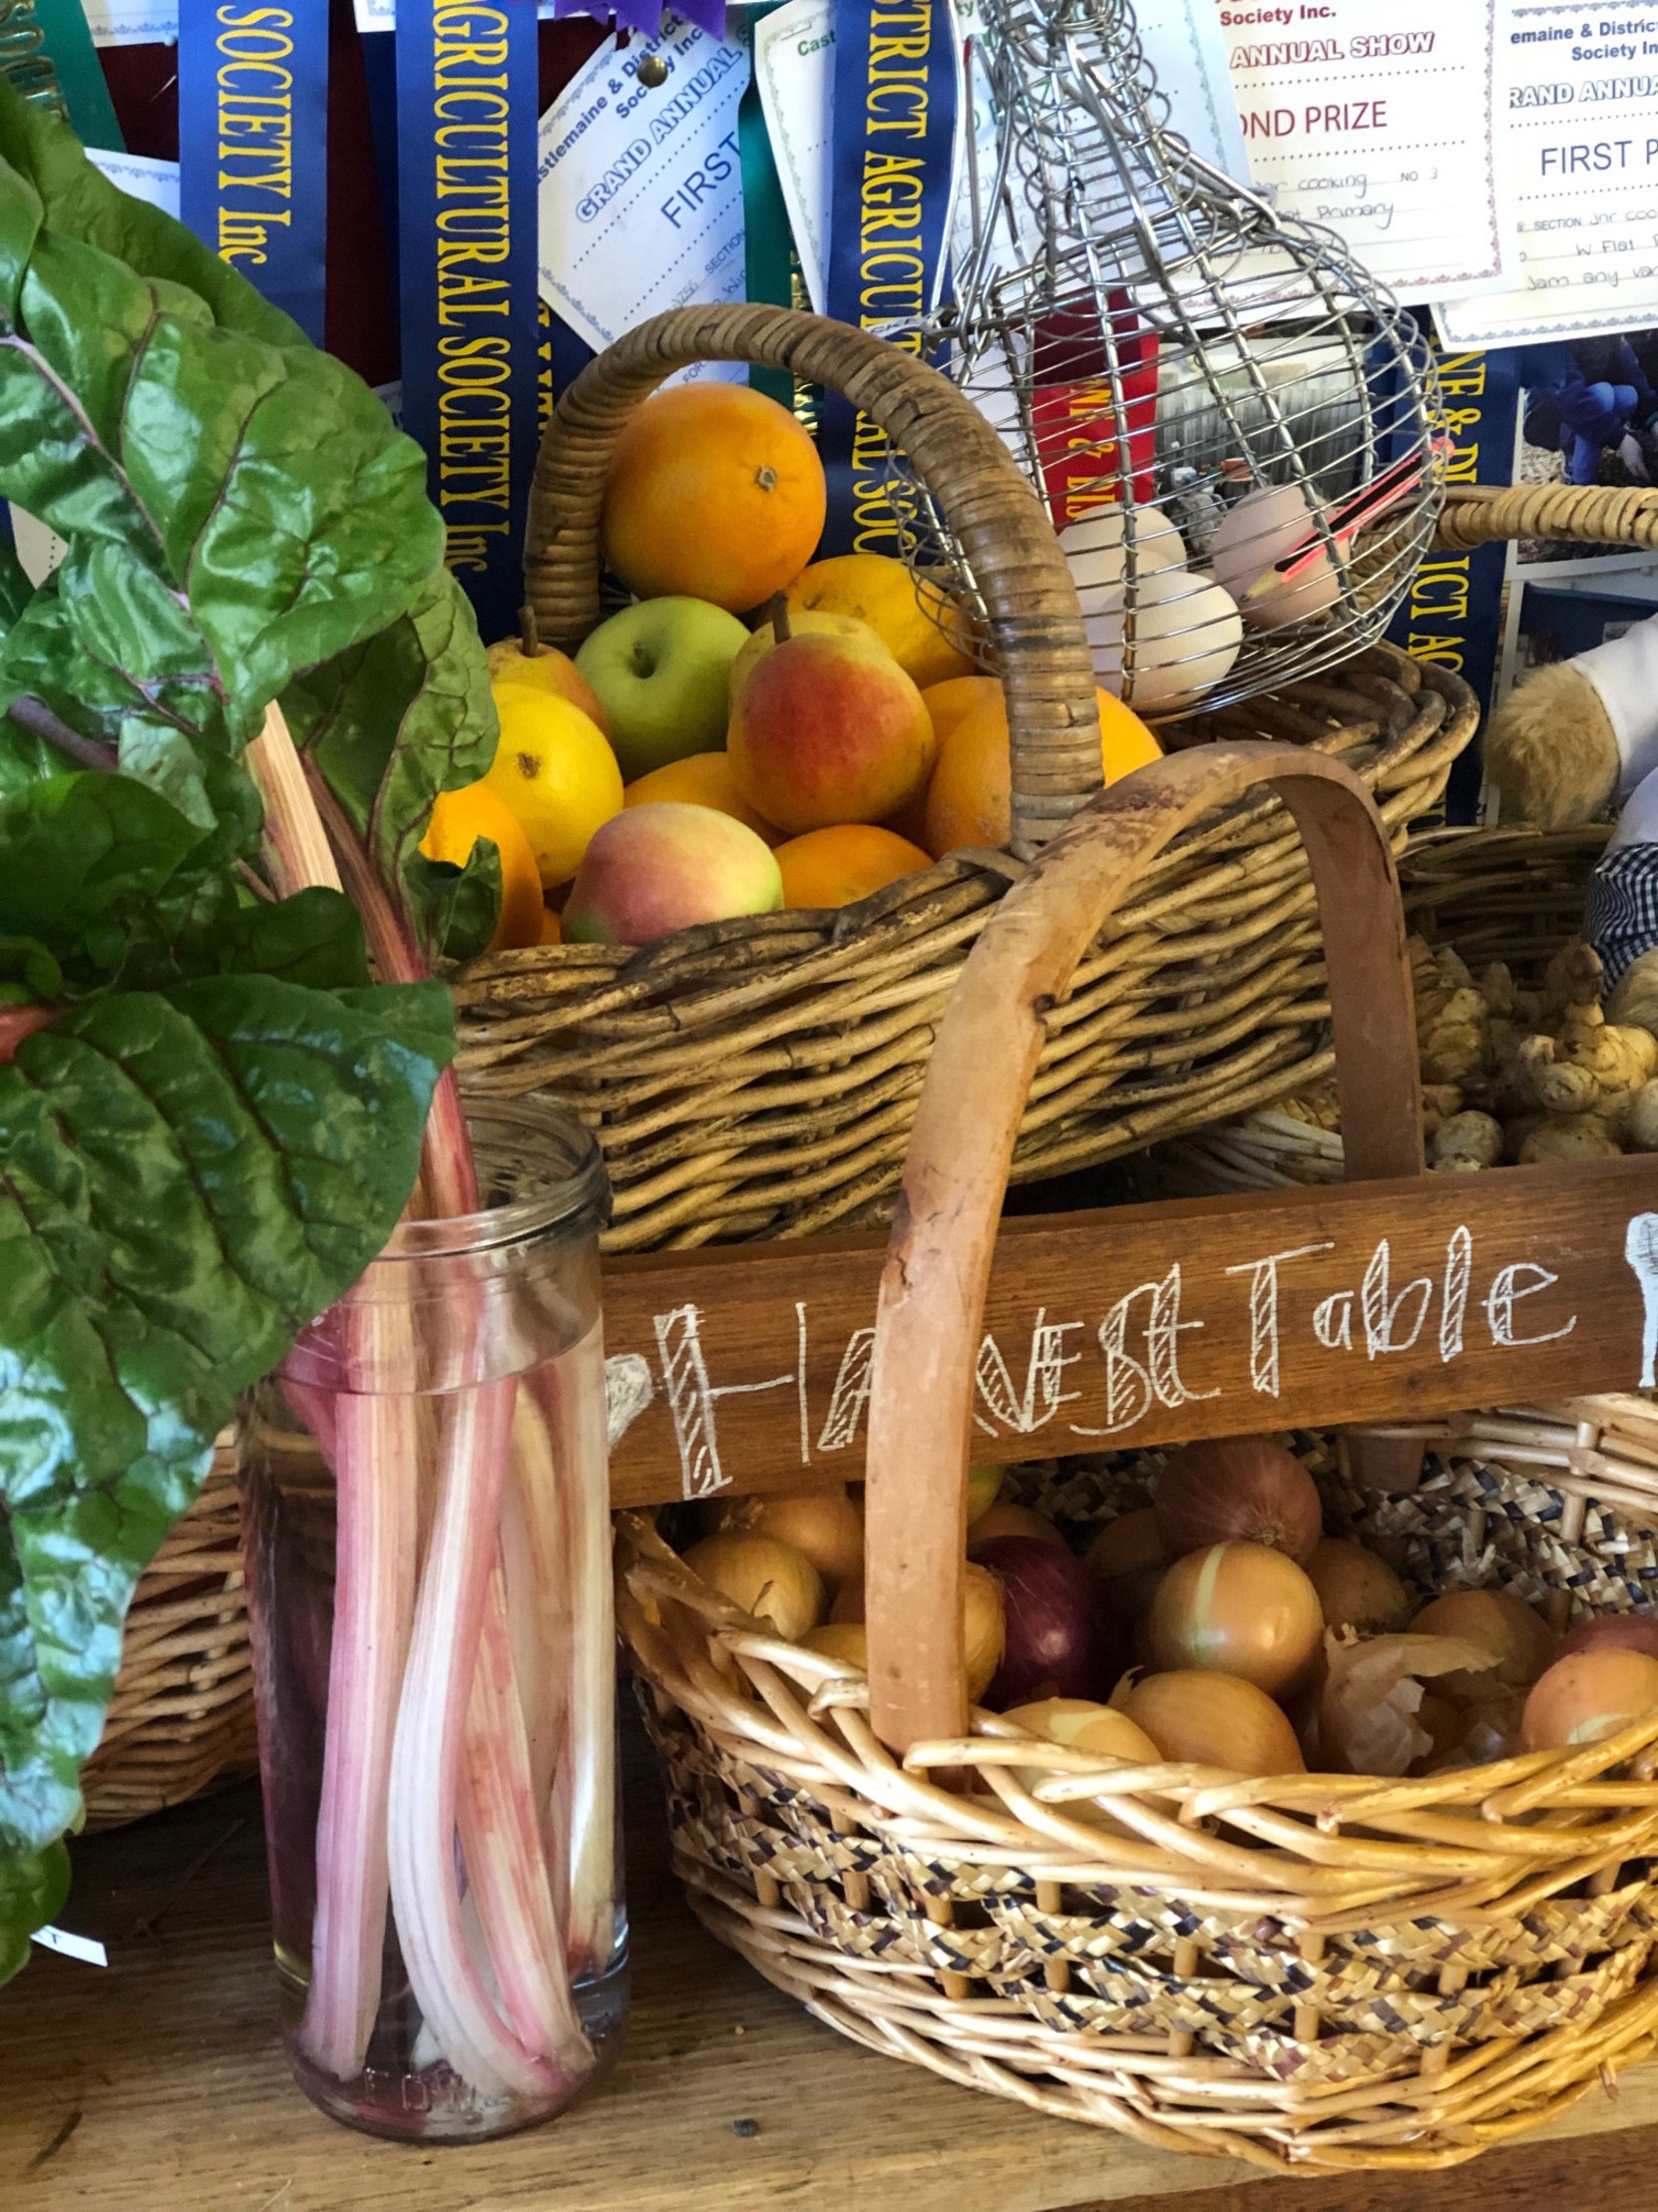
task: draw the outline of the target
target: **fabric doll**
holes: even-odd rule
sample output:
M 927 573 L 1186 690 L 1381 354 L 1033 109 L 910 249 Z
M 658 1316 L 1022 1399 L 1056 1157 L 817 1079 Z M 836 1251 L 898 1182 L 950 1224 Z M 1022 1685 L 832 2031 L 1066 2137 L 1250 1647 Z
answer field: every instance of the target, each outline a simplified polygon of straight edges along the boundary
M 1572 660 L 1539 667 L 1521 682 L 1492 716 L 1484 743 L 1484 764 L 1491 781 L 1515 802 L 1522 818 L 1544 828 L 1564 828 L 1593 820 L 1616 796 L 1624 805 L 1615 833 L 1591 880 L 1585 908 L 1585 933 L 1606 968 L 1607 1020 L 1658 1030 L 1658 616 Z

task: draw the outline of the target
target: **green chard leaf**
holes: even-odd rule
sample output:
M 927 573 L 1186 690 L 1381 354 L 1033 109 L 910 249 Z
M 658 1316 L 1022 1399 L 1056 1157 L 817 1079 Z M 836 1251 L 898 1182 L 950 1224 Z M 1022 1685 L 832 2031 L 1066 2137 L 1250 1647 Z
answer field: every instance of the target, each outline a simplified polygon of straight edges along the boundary
M 431 1092 L 453 1046 L 447 993 L 437 984 L 328 992 L 268 976 L 223 975 L 164 993 L 104 997 L 29 1038 L 0 1072 L 0 1976 L 17 1945 L 19 1906 L 6 1907 L 19 1855 L 44 1854 L 79 1816 L 79 1768 L 96 1744 L 120 1659 L 122 1621 L 139 1575 L 206 1478 L 213 1440 L 241 1391 L 279 1360 L 297 1331 L 336 1300 L 382 1247 L 413 1185 Z
M 135 1580 L 199 1488 L 236 1391 L 268 1369 L 381 1248 L 414 1181 L 431 1091 L 453 1050 L 451 1002 L 441 987 L 369 988 L 358 916 L 330 890 L 271 904 L 247 883 L 263 817 L 240 755 L 272 699 L 282 704 L 429 947 L 456 956 L 488 938 L 499 903 L 499 860 L 483 851 L 461 872 L 425 864 L 417 850 L 435 796 L 485 773 L 498 738 L 483 655 L 468 604 L 442 566 L 444 526 L 425 496 L 425 458 L 368 391 L 178 223 L 111 187 L 60 121 L 24 104 L 0 76 L 0 492 L 66 539 L 59 572 L 33 593 L 9 551 L 0 550 L 0 1004 L 61 1010 L 17 1044 L 30 1016 L 0 1026 L 0 1983 L 23 1963 L 29 1931 L 61 1903 L 82 1762 L 99 1738 Z M 100 774 L 74 756 L 90 740 L 112 766 Z
M 374 640 L 297 679 L 282 701 L 296 744 L 311 754 L 367 847 L 383 882 L 399 888 L 420 940 L 430 953 L 461 959 L 487 946 L 500 910 L 500 861 L 481 860 L 462 874 L 424 861 L 417 851 L 438 793 L 482 778 L 493 761 L 500 731 L 471 606 L 452 577 L 439 571 L 404 618 Z

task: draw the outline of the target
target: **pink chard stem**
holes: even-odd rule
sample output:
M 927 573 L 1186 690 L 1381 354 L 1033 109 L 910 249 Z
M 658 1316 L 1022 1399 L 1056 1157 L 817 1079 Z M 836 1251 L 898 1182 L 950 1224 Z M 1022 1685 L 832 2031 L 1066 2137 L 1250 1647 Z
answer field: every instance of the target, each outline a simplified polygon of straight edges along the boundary
M 539 1419 L 517 1420 L 517 1383 L 490 1382 L 447 1398 L 430 1539 L 415 1587 L 423 1509 L 417 1471 L 432 1409 L 386 1383 L 415 1365 L 414 1312 L 378 1309 L 377 1327 L 401 1329 L 402 1366 L 348 1329 L 347 1375 L 329 1441 L 319 1404 L 312 1434 L 333 1453 L 339 1501 L 337 1594 L 306 2046 L 318 2064 L 346 2079 L 358 2073 L 378 2003 L 388 1885 L 403 1957 L 431 2043 L 479 2093 L 545 2096 L 569 2088 L 594 2062 L 570 1992 L 543 1845 L 550 1729 L 556 1752 L 559 1698 L 543 1686 L 556 1644 L 536 1639 L 554 1593 L 526 1584 L 526 1574 L 557 1570 L 558 1552 L 538 1542 L 533 1561 L 514 1562 L 519 1590 L 516 1639 L 499 1555 L 503 1498 L 512 1462 L 547 1450 Z M 247 758 L 266 805 L 266 865 L 283 895 L 313 882 L 341 885 L 358 907 L 375 969 L 384 983 L 421 981 L 429 972 L 342 811 L 311 763 L 301 763 L 275 708 Z M 413 1206 L 428 1218 L 476 1211 L 477 1177 L 456 1085 L 446 1074 L 434 1098 Z M 487 1318 L 477 1291 L 454 1291 L 453 1327 L 476 1368 Z M 513 1472 L 515 1522 L 537 1484 Z M 455 1844 L 459 1832 L 470 1898 L 463 1901 Z M 549 1699 L 533 1733 L 526 1718 Z

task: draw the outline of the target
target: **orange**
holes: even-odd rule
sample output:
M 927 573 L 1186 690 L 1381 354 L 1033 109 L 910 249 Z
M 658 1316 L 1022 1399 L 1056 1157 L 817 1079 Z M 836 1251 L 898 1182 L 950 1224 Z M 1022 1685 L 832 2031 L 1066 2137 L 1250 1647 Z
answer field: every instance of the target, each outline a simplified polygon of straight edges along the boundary
M 720 750 L 684 756 L 647 773 L 624 787 L 623 807 L 662 801 L 677 801 L 702 806 L 730 815 L 752 829 L 774 848 L 782 841 L 783 832 L 760 816 L 743 798 L 737 786 L 727 753 Z
M 1001 696 L 986 700 L 962 717 L 945 741 L 928 790 L 925 822 L 927 847 L 935 856 L 966 847 L 1002 847 L 1011 836 L 1011 771 L 1006 703 Z M 1107 785 L 1162 755 L 1156 738 L 1136 714 L 1108 693 L 1096 691 L 1101 731 L 1102 768 Z
M 849 824 L 815 829 L 777 846 L 776 858 L 782 875 L 785 907 L 821 909 L 847 905 L 905 876 L 933 865 L 928 853 L 901 836 L 877 825 Z
M 821 535 L 826 513 L 825 476 L 811 437 L 786 408 L 745 384 L 699 382 L 658 392 L 636 409 L 617 442 L 607 475 L 601 524 L 604 559 L 638 598 L 679 595 L 706 600 L 737 614 L 756 608 L 789 585 L 806 565 Z
M 787 591 L 790 613 L 810 611 L 854 617 L 874 629 L 908 675 L 922 689 L 948 679 L 971 676 L 976 666 L 972 659 L 951 643 L 940 623 L 950 621 L 951 603 L 937 584 L 918 579 L 903 562 L 885 555 L 852 553 L 815 562 L 797 577 Z
M 419 851 L 430 860 L 464 868 L 479 837 L 493 843 L 499 852 L 502 883 L 501 910 L 489 950 L 517 949 L 542 943 L 544 909 L 540 871 L 526 832 L 504 802 L 482 782 L 438 795 Z
M 539 942 L 543 945 L 559 945 L 563 943 L 561 917 L 554 909 L 544 907 Z
M 942 744 L 965 715 L 990 700 L 1002 698 L 1002 686 L 996 677 L 981 675 L 960 675 L 923 687 L 923 698 L 933 722 L 936 735 Z

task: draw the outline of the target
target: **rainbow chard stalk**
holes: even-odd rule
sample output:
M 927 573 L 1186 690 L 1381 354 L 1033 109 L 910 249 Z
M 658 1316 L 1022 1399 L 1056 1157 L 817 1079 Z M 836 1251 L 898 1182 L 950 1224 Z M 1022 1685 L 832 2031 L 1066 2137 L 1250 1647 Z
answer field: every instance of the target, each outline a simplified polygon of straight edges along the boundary
M 478 2094 L 546 2098 L 564 2094 L 594 2063 L 571 1991 L 565 1957 L 579 1946 L 561 1933 L 547 1865 L 546 1830 L 561 1703 L 543 1679 L 560 1645 L 545 1634 L 560 1610 L 559 1566 L 580 1570 L 577 1554 L 559 1542 L 556 1454 L 537 1406 L 509 1379 L 452 1392 L 441 1416 L 434 1520 L 416 1591 L 420 1435 L 407 1389 L 417 1351 L 413 1313 L 348 1303 L 346 1387 L 314 1433 L 332 1437 L 339 1520 L 335 1623 L 319 1844 L 312 1989 L 302 2038 L 312 2060 L 342 2081 L 360 2072 L 378 2001 L 388 1888 L 402 1953 L 430 2044 Z M 338 870 L 383 980 L 414 982 L 426 968 L 327 783 L 298 760 L 281 715 L 272 712 L 251 758 L 266 807 L 266 863 L 280 884 L 297 868 Z M 477 1176 L 455 1086 L 447 1076 L 434 1096 L 415 1203 L 431 1218 L 477 1211 Z M 463 1283 L 452 1289 L 447 1367 L 464 1374 L 486 1371 L 488 1318 L 482 1291 Z M 513 1616 L 498 1534 L 505 1522 L 527 1541 L 513 1567 Z M 570 1454 L 584 1450 L 574 1410 L 561 1409 Z M 458 1835 L 470 1902 L 457 1875 Z M 604 1421 L 602 1360 L 595 1402 Z M 384 1360 L 390 1330 L 401 1358 Z

